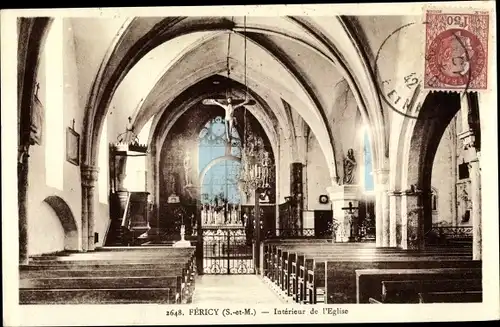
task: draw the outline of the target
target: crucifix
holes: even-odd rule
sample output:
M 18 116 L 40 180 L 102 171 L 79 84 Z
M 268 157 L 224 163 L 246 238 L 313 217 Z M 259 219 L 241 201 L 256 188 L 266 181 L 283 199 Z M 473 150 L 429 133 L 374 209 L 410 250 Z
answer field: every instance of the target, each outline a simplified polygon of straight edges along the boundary
M 349 232 L 350 230 L 349 237 L 349 241 L 353 241 L 358 237 L 356 229 L 354 225 L 355 221 L 354 210 L 358 210 L 358 207 L 354 207 L 350 201 L 348 207 L 342 207 L 342 211 L 343 210 L 348 214 L 348 218 L 347 222 L 349 225 Z
M 217 105 L 221 107 L 225 110 L 225 117 L 226 133 L 227 141 L 230 142 L 231 138 L 231 134 L 234 122 L 234 111 L 238 108 L 247 105 L 254 105 L 256 101 L 249 99 L 248 94 L 244 100 L 238 99 L 233 99 L 229 96 L 225 99 L 205 99 L 201 102 L 205 105 Z

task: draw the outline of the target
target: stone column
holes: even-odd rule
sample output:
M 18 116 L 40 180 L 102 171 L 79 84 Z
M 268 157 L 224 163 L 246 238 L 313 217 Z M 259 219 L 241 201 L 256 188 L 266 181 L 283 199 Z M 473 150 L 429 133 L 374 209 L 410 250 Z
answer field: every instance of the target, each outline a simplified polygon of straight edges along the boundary
M 401 234 L 401 218 L 400 214 L 401 202 L 401 192 L 395 191 L 388 192 L 389 200 L 389 235 L 390 233 L 389 242 L 389 247 L 396 247 L 400 244 L 401 240 L 400 238 Z
M 98 177 L 98 168 L 94 166 L 82 165 L 81 168 L 82 200 L 82 249 L 84 252 L 89 251 L 93 251 L 95 247 L 94 242 L 94 228 L 95 224 L 94 207 L 94 193 L 95 187 Z
M 376 247 L 382 247 L 383 245 L 383 231 L 382 206 L 380 205 L 381 201 L 381 192 L 376 191 L 375 194 L 375 227 L 376 237 L 375 235 L 376 241 Z
M 469 164 L 469 171 L 471 192 L 472 212 L 471 212 L 473 228 L 473 260 L 481 260 L 482 256 L 482 238 L 481 207 L 481 186 L 480 173 L 479 152 L 477 151 L 476 136 L 472 125 L 476 123 L 479 118 L 474 116 L 470 106 L 471 104 L 469 96 L 461 96 L 462 132 L 459 136 L 463 143 L 463 148 L 465 152 L 464 156 Z
M 338 226 L 336 231 L 335 238 L 335 242 L 348 242 L 357 235 L 351 234 L 351 222 L 355 224 L 358 217 L 359 196 L 358 191 L 359 189 L 357 185 L 343 185 L 339 186 L 328 188 L 333 209 L 333 217 L 337 222 Z M 348 207 L 350 202 L 353 208 L 352 216 L 349 212 Z M 357 226 L 353 226 L 355 230 Z
M 423 214 L 422 191 L 412 188 L 401 193 L 401 242 L 399 245 L 402 249 L 409 250 L 420 250 L 424 248 L 424 229 Z
M 473 260 L 482 260 L 482 243 L 481 200 L 481 183 L 480 174 L 479 159 L 477 158 L 469 163 L 470 170 L 471 190 L 472 211 L 473 237 Z
M 28 180 L 28 170 L 29 164 L 28 160 L 29 156 L 29 145 L 24 146 L 19 147 L 17 170 L 18 168 L 18 211 L 19 219 L 18 223 L 19 229 L 19 264 L 27 264 L 29 260 L 28 253 L 28 232 L 27 202 Z
M 376 183 L 377 181 L 376 190 L 376 204 L 375 202 L 376 210 L 376 243 L 377 247 L 390 247 L 390 228 L 389 207 L 388 186 L 389 170 L 376 170 Z
M 299 162 L 291 163 L 290 172 L 290 194 L 293 200 L 292 203 L 292 220 L 294 228 L 298 231 L 299 235 L 301 235 L 303 227 L 303 219 L 302 215 L 303 209 L 303 164 Z

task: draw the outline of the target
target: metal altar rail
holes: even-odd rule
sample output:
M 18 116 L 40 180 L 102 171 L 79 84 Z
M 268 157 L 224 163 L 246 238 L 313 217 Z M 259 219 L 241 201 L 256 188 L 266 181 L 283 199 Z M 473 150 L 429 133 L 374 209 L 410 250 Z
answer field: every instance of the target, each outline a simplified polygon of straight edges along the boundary
M 254 266 L 252 240 L 243 228 L 204 228 L 202 236 L 203 252 L 203 274 L 251 274 L 255 273 Z

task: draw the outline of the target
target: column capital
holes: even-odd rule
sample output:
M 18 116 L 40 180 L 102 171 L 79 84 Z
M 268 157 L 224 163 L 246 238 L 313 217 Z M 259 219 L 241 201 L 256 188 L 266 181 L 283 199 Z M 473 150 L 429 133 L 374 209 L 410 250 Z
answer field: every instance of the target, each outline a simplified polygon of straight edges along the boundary
M 390 170 L 386 169 L 376 169 L 378 170 L 374 170 L 374 172 L 376 175 L 376 183 L 379 184 L 387 184 L 389 180 L 389 176 Z
M 328 187 L 327 188 L 327 192 L 329 193 L 331 202 L 332 201 L 339 200 L 358 200 L 359 198 L 359 186 L 357 185 L 346 184 Z
M 416 186 L 412 184 L 409 188 L 400 192 L 401 195 L 404 196 L 416 196 L 429 195 L 433 192 L 432 191 L 431 189 L 421 189 Z
M 97 166 L 87 165 L 82 165 L 81 168 L 81 183 L 85 186 L 89 187 L 93 187 L 95 183 L 98 179 L 98 175 L 99 169 Z

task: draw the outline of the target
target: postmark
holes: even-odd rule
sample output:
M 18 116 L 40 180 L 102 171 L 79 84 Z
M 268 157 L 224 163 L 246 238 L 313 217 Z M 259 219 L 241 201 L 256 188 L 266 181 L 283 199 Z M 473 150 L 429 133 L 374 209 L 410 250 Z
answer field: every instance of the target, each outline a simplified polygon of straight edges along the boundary
M 489 12 L 469 12 L 457 11 L 427 10 L 425 14 L 425 50 L 424 89 L 430 90 L 453 91 L 475 91 L 487 89 L 489 22 Z
M 424 93 L 423 82 L 424 84 L 424 69 L 423 61 L 425 57 L 425 51 L 424 46 L 426 21 L 410 21 L 405 24 L 399 26 L 388 34 L 383 40 L 376 53 L 374 65 L 374 72 L 378 79 L 376 85 L 381 99 L 387 107 L 402 116 L 413 119 L 434 119 L 446 114 L 447 109 L 437 110 L 435 114 L 424 117 L 419 116 L 419 110 L 422 104 L 420 102 Z M 395 52 L 404 57 L 403 61 L 394 61 Z

